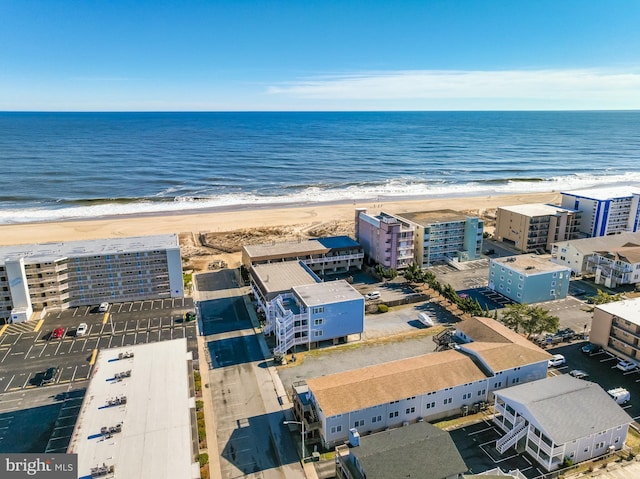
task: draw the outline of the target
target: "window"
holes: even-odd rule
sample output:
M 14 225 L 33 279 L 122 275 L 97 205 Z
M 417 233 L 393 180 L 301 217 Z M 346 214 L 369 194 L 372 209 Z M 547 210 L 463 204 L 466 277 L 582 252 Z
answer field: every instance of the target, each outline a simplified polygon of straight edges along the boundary
M 354 427 L 356 428 L 362 426 L 364 426 L 365 422 L 364 420 L 356 420 L 354 423 Z
M 435 402 L 430 402 L 432 403 L 427 403 L 426 405 L 426 409 L 434 408 L 435 406 Z
M 469 398 L 471 398 L 471 393 L 467 393 L 463 394 L 463 395 L 462 399 L 465 400 Z
M 395 417 L 398 417 L 399 414 L 398 411 L 394 411 L 396 412 L 389 413 L 389 418 L 391 419 Z
M 321 307 L 313 307 L 312 310 L 312 314 L 322 314 L 324 311 L 324 306 L 319 306 Z
M 518 378 L 514 378 L 512 381 L 512 384 L 516 384 L 519 383 L 520 379 L 519 376 Z
M 481 396 L 485 394 L 486 392 L 486 390 L 484 389 L 480 390 L 477 393 L 478 396 Z
M 494 388 L 500 388 L 502 386 L 502 382 L 500 381 L 495 383 L 494 384 Z
M 605 445 L 605 443 L 604 442 L 600 442 L 596 444 L 595 449 L 600 449 L 604 447 Z
M 452 398 L 446 398 L 444 401 L 444 405 L 449 404 L 452 402 Z
M 415 407 L 410 407 L 412 408 L 408 408 L 405 410 L 405 414 L 407 414 L 414 413 L 415 411 Z
M 314 337 L 321 337 L 323 334 L 323 330 L 314 330 Z
M 382 418 L 379 414 L 378 416 L 376 416 L 372 417 L 371 422 L 374 423 L 381 422 Z
M 314 325 L 317 326 L 322 325 L 324 321 L 323 318 L 316 318 L 318 319 L 314 319 Z

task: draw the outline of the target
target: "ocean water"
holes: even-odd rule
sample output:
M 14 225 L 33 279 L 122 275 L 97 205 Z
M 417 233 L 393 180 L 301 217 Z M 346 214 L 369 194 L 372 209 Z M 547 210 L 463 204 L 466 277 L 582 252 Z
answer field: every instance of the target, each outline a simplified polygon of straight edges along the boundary
M 0 113 L 0 224 L 194 209 L 396 198 L 497 194 L 568 190 L 594 186 L 640 185 L 640 111 L 614 112 L 381 112 L 325 113 Z

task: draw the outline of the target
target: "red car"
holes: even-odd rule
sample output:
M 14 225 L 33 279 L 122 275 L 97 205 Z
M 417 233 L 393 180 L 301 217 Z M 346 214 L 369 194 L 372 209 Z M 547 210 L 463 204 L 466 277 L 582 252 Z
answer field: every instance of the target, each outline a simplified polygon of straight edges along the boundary
M 51 339 L 58 339 L 63 338 L 65 331 L 65 329 L 63 328 L 55 328 L 51 334 Z

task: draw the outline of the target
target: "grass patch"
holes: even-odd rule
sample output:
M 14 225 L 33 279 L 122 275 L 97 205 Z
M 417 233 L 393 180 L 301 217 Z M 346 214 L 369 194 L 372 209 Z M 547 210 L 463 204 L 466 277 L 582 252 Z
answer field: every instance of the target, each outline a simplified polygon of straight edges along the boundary
M 198 455 L 198 462 L 199 460 L 200 467 L 204 467 L 205 465 L 209 463 L 209 457 L 207 453 L 203 453 Z

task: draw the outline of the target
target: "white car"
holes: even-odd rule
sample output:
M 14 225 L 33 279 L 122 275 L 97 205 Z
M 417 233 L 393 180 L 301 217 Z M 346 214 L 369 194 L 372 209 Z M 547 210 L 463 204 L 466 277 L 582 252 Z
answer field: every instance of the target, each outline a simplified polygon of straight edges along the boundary
M 556 367 L 565 364 L 566 360 L 564 356 L 560 354 L 554 354 L 552 358 L 548 360 L 548 366 L 551 367 Z
M 104 313 L 105 311 L 106 313 L 109 307 L 109 303 L 108 302 L 104 302 L 99 305 L 98 312 Z
M 375 291 L 368 293 L 364 296 L 367 300 L 371 300 L 380 299 L 381 296 L 379 292 L 378 291 Z
M 418 321 L 422 324 L 427 327 L 431 327 L 435 325 L 433 321 L 429 316 L 428 314 L 421 312 L 419 313 L 418 314 Z
M 75 336 L 82 336 L 86 334 L 88 329 L 88 325 L 85 323 L 80 323 L 78 326 L 78 328 L 76 330 Z
M 632 370 L 636 369 L 637 365 L 634 363 L 630 361 L 623 360 L 619 362 L 618 362 L 616 366 L 614 366 L 624 372 L 632 371 Z

